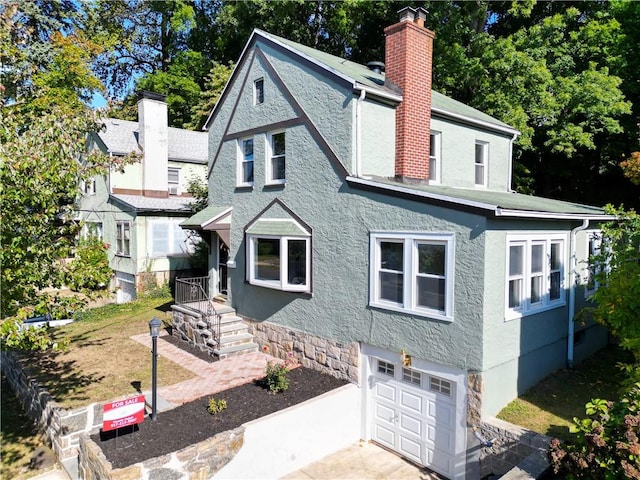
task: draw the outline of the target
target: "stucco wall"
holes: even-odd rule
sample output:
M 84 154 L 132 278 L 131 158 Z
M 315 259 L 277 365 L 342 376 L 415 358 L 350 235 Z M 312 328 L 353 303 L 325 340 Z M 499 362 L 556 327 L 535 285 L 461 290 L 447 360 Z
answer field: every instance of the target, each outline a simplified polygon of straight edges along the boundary
M 441 150 L 442 154 L 440 184 L 466 188 L 475 188 L 475 141 L 489 142 L 489 157 L 488 166 L 487 189 L 492 190 L 506 191 L 510 186 L 509 177 L 510 149 L 509 151 L 510 137 L 465 125 L 458 124 L 437 116 L 432 116 L 431 129 L 441 132 Z
M 390 106 L 365 99 L 362 103 L 361 112 L 361 131 L 362 139 L 361 143 L 362 151 L 361 155 L 362 169 L 361 173 L 365 175 L 375 175 L 383 177 L 393 177 L 395 173 L 395 110 Z

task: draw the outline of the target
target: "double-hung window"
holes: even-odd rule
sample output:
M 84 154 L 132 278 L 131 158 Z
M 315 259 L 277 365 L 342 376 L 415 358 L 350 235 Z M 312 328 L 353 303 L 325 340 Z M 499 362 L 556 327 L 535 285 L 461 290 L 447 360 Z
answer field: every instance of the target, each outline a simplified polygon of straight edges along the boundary
M 370 306 L 411 313 L 449 321 L 453 320 L 453 291 L 455 238 L 453 234 L 433 234 L 376 232 L 371 234 L 370 255 Z
M 155 257 L 176 256 L 187 255 L 193 252 L 193 243 L 187 236 L 186 231 L 180 227 L 180 219 L 174 220 L 150 220 L 148 223 L 148 231 L 147 235 L 148 243 L 148 250 L 151 256 Z
M 83 194 L 88 195 L 95 195 L 96 193 L 96 182 L 95 178 L 91 178 L 93 179 L 83 180 L 81 183 L 81 190 Z
M 507 318 L 513 318 L 564 304 L 564 276 L 565 238 L 546 235 L 534 235 L 528 236 L 514 235 L 507 238 L 507 277 L 506 300 Z
M 254 180 L 254 143 L 252 138 L 238 139 L 238 155 L 237 178 L 237 186 L 244 187 L 249 187 L 253 186 Z
M 607 269 L 606 259 L 605 261 L 602 248 L 602 233 L 597 231 L 592 231 L 588 233 L 588 252 L 586 275 L 586 283 L 585 294 L 588 296 L 594 293 L 599 287 L 599 283 L 598 278 L 603 271 L 604 273 Z
M 261 220 L 255 227 L 247 229 L 247 280 L 250 284 L 287 291 L 304 292 L 311 292 L 311 249 L 310 234 L 289 220 Z M 277 235 L 278 230 L 283 233 Z
M 266 165 L 266 184 L 284 184 L 286 180 L 285 173 L 286 148 L 285 145 L 285 132 L 279 132 L 275 133 L 271 133 L 267 135 L 268 143 Z
M 485 142 L 477 141 L 475 144 L 475 186 L 485 187 L 487 186 L 488 160 L 489 144 Z
M 439 132 L 432 131 L 430 135 L 430 147 L 429 170 L 429 181 L 432 183 L 440 183 L 441 153 L 441 133 Z
M 116 255 L 130 257 L 130 237 L 131 225 L 129 221 L 116 221 Z
M 103 239 L 103 226 L 101 222 L 87 222 L 83 225 L 81 233 L 83 238 L 86 239 L 93 238 L 101 240 Z

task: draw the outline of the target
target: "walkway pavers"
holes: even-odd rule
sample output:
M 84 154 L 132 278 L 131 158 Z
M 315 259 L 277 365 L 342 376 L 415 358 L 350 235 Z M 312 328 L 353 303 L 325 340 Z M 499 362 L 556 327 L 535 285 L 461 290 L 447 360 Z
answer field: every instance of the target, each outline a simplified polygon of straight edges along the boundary
M 209 362 L 202 360 L 179 348 L 163 340 L 161 335 L 158 342 L 158 354 L 178 364 L 194 373 L 198 377 L 172 385 L 158 388 L 158 395 L 175 406 L 189 402 L 206 395 L 211 395 L 264 377 L 267 361 L 273 361 L 280 362 L 281 360 L 261 352 L 253 352 L 231 357 L 215 362 Z M 147 334 L 140 334 L 130 338 L 146 346 L 151 348 L 151 337 Z

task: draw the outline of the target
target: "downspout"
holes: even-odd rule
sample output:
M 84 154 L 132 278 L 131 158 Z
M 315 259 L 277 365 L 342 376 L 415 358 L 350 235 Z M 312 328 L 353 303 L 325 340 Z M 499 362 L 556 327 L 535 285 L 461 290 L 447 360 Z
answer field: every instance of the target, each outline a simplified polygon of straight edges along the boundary
M 355 175 L 358 179 L 362 177 L 362 142 L 361 121 L 362 113 L 361 111 L 362 107 L 362 103 L 365 97 L 366 93 L 364 89 L 360 90 L 360 95 L 357 100 L 356 109 L 356 123 L 355 162 Z
M 584 219 L 582 225 L 571 230 L 570 237 L 570 264 L 569 297 L 568 320 L 567 359 L 567 368 L 573 368 L 574 364 L 574 333 L 575 325 L 573 320 L 575 313 L 575 303 L 577 286 L 576 283 L 577 258 L 576 251 L 576 240 L 577 232 L 584 230 L 589 226 L 589 219 Z

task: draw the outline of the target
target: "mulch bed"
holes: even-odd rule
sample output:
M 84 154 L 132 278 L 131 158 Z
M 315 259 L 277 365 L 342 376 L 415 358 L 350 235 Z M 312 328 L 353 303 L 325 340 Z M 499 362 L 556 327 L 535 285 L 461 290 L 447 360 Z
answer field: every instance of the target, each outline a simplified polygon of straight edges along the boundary
M 115 431 L 103 432 L 90 436 L 100 447 L 113 468 L 122 468 L 152 458 L 174 452 L 228 430 L 234 429 L 245 423 L 297 404 L 349 383 L 304 367 L 298 367 L 289 372 L 290 385 L 287 391 L 276 394 L 272 394 L 262 381 L 245 384 L 213 395 L 204 397 L 158 414 L 155 423 L 148 417 L 143 423 Z M 209 397 L 226 400 L 228 408 L 212 416 L 207 410 Z

